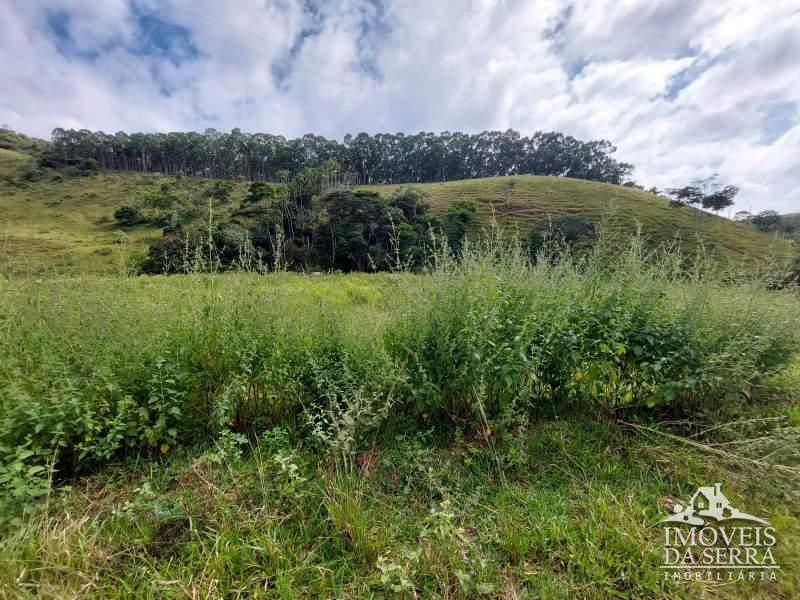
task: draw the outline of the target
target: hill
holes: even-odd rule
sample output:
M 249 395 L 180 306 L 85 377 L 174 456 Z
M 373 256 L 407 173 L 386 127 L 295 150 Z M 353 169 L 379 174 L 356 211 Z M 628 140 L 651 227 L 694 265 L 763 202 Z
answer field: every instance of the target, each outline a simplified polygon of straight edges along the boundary
M 669 200 L 634 188 L 584 180 L 556 177 L 514 176 L 427 184 L 419 185 L 426 193 L 434 211 L 442 214 L 455 199 L 465 199 L 474 202 L 478 208 L 479 222 L 489 222 L 493 209 L 499 222 L 518 227 L 523 234 L 533 225 L 554 217 L 569 215 L 580 216 L 597 223 L 606 216 L 614 223 L 632 231 L 640 223 L 644 236 L 656 243 L 671 241 L 679 235 L 687 252 L 695 247 L 697 238 L 702 238 L 706 249 L 735 262 L 749 262 L 768 255 L 783 256 L 791 255 L 791 247 L 789 243 L 758 231 L 750 225 L 736 222 L 689 207 L 671 208 Z M 382 194 L 389 193 L 399 186 L 363 186 L 359 189 L 375 190 Z
M 797 240 L 800 240 L 800 213 L 789 213 L 781 215 L 782 224 L 787 235 Z
M 8 274 L 81 273 L 113 273 L 143 258 L 150 243 L 163 236 L 160 227 L 144 226 L 122 229 L 113 220 L 114 210 L 124 205 L 141 203 L 143 197 L 167 184 L 195 204 L 198 220 L 208 216 L 208 191 L 213 182 L 205 178 L 164 176 L 152 173 L 126 173 L 106 171 L 92 176 L 79 176 L 61 171 L 36 171 L 32 152 L 0 148 L 0 271 Z M 691 251 L 701 237 L 707 250 L 735 263 L 752 262 L 768 256 L 789 256 L 793 250 L 789 242 L 761 233 L 750 226 L 688 208 L 672 208 L 667 200 L 639 190 L 610 184 L 558 177 L 513 176 L 418 185 L 426 192 L 434 214 L 443 215 L 454 201 L 464 199 L 476 203 L 478 225 L 487 225 L 494 210 L 499 222 L 526 235 L 531 226 L 561 215 L 579 215 L 596 223 L 605 217 L 629 231 L 640 224 L 643 232 L 654 243 L 668 241 L 680 236 L 685 249 Z M 230 203 L 212 207 L 220 220 L 238 206 L 248 187 L 245 181 L 233 181 Z M 399 185 L 359 186 L 386 196 Z

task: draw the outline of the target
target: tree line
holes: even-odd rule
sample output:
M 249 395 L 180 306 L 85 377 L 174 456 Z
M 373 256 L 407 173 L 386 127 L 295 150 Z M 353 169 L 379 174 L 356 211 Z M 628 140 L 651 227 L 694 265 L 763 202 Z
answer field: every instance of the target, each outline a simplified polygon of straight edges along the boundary
M 266 133 L 245 133 L 237 128 L 228 133 L 206 128 L 205 132 L 137 133 L 115 133 L 57 128 L 52 133 L 52 149 L 47 158 L 51 166 L 60 166 L 91 158 L 102 168 L 111 170 L 157 172 L 169 175 L 182 174 L 220 179 L 243 178 L 250 181 L 286 182 L 307 167 L 316 167 L 325 163 L 335 165 L 329 171 L 337 183 L 354 184 L 417 183 L 513 175 L 542 175 L 563 176 L 619 184 L 631 175 L 634 166 L 614 159 L 616 147 L 607 140 L 582 141 L 559 132 L 537 132 L 527 137 L 512 129 L 469 134 L 458 132 L 422 132 L 415 134 L 391 133 L 345 135 L 342 142 L 311 134 L 294 139 Z

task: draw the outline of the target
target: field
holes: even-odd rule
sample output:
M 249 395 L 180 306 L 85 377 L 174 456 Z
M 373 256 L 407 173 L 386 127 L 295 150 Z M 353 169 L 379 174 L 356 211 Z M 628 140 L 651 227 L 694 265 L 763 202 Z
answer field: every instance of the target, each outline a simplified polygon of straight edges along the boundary
M 800 591 L 800 541 L 798 369 L 798 299 L 793 291 L 766 290 L 760 280 L 721 280 L 711 268 L 686 278 L 678 254 L 648 255 L 640 238 L 621 246 L 598 245 L 589 259 L 578 261 L 557 252 L 535 266 L 502 239 L 496 238 L 467 249 L 458 264 L 443 254 L 428 274 L 325 275 L 232 273 L 147 277 L 15 278 L 0 284 L 0 442 L 3 490 L 0 588 L 4 597 L 361 597 L 523 598 L 692 597 L 795 598 Z M 776 559 L 782 567 L 778 581 L 732 583 L 664 581 L 661 520 L 678 500 L 685 502 L 698 486 L 720 481 L 734 503 L 770 520 L 777 533 Z
M 40 277 L 49 274 L 116 274 L 134 269 L 144 256 L 150 243 L 161 237 L 161 229 L 144 226 L 121 228 L 113 219 L 114 210 L 120 206 L 141 204 L 145 195 L 168 183 L 198 208 L 203 219 L 208 212 L 206 192 L 212 182 L 197 178 L 176 179 L 153 174 L 107 172 L 89 177 L 68 177 L 51 173 L 36 181 L 27 181 L 19 177 L 31 160 L 27 154 L 0 149 L 0 273 Z M 701 240 L 706 252 L 731 265 L 753 265 L 770 258 L 783 258 L 793 255 L 789 241 L 764 234 L 749 226 L 687 208 L 671 208 L 668 201 L 636 189 L 572 179 L 548 177 L 506 177 L 441 183 L 422 184 L 434 213 L 442 216 L 454 201 L 461 199 L 473 200 L 478 207 L 477 224 L 471 234 L 474 239 L 480 235 L 480 229 L 488 225 L 494 212 L 500 224 L 524 237 L 533 225 L 561 215 L 578 215 L 598 223 L 604 220 L 629 234 L 639 225 L 649 243 L 655 245 L 680 238 L 683 249 L 688 253 L 695 252 Z M 213 207 L 219 219 L 235 208 L 246 194 L 246 182 L 234 182 L 231 204 Z M 364 186 L 385 195 L 397 186 Z
M 146 277 L 130 276 L 161 229 L 141 226 L 121 229 L 111 216 L 117 207 L 136 204 L 166 183 L 201 212 L 208 210 L 208 180 L 106 172 L 80 178 L 58 171 L 29 175 L 29 155 L 0 148 L 0 360 L 0 596 L 11 598 L 252 598 L 363 597 L 454 598 L 796 598 L 800 592 L 800 306 L 796 289 L 781 289 L 770 270 L 751 268 L 791 254 L 789 242 L 630 188 L 561 178 L 519 177 L 422 184 L 434 212 L 440 216 L 459 198 L 476 202 L 478 222 L 458 257 L 441 249 L 421 273 L 325 274 L 228 272 Z M 675 581 L 664 577 L 662 519 L 698 489 L 719 482 L 734 505 L 768 520 L 776 532 L 775 558 L 781 568 L 776 581 Z M 561 215 L 579 215 L 603 225 L 604 233 L 589 252 L 576 256 L 554 243 L 534 263 L 515 241 L 534 225 Z M 247 182 L 233 182 L 232 202 L 211 207 L 223 217 L 245 197 Z M 366 186 L 386 196 L 394 186 Z

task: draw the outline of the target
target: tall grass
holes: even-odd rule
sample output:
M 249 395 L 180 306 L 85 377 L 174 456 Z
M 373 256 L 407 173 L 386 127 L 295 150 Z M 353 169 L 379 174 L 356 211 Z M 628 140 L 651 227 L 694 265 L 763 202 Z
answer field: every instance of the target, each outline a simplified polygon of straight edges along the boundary
M 791 291 L 770 291 L 762 280 L 726 278 L 701 265 L 687 271 L 676 251 L 645 252 L 641 238 L 633 237 L 621 248 L 601 240 L 590 255 L 578 258 L 553 244 L 531 262 L 517 243 L 492 234 L 479 244 L 465 246 L 458 257 L 440 251 L 425 274 L 335 275 L 319 277 L 280 273 L 263 276 L 248 273 L 107 279 L 87 278 L 0 283 L 0 479 L 7 504 L 16 506 L 47 491 L 52 469 L 57 478 L 86 470 L 127 453 L 169 454 L 176 445 L 202 444 L 231 432 L 254 436 L 280 424 L 348 463 L 356 451 L 384 434 L 416 427 L 445 429 L 456 420 L 484 429 L 499 428 L 511 418 L 545 412 L 638 410 L 657 415 L 693 412 L 743 400 L 742 394 L 788 363 L 798 348 L 798 302 Z

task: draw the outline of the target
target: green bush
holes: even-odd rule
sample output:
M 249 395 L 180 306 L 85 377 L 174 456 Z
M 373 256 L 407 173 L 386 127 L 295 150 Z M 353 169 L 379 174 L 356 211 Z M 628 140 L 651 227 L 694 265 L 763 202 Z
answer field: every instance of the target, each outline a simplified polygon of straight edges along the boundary
M 731 285 L 710 270 L 690 277 L 681 269 L 681 256 L 671 252 L 645 256 L 640 239 L 635 239 L 611 260 L 608 247 L 598 246 L 586 261 L 575 260 L 567 251 L 545 251 L 539 264 L 528 263 L 517 245 L 501 243 L 467 251 L 449 272 L 438 272 L 413 305 L 387 328 L 387 343 L 402 366 L 407 413 L 424 419 L 471 415 L 497 418 L 512 402 L 533 409 L 573 405 L 604 410 L 626 407 L 674 412 L 703 410 L 741 398 L 741 392 L 787 364 L 798 347 L 798 334 L 788 323 L 798 322 L 791 308 L 796 302 L 789 294 L 773 296 L 760 281 Z
M 126 205 L 115 210 L 113 215 L 115 220 L 122 226 L 128 227 L 137 225 L 142 222 L 143 218 L 140 209 L 134 206 Z

